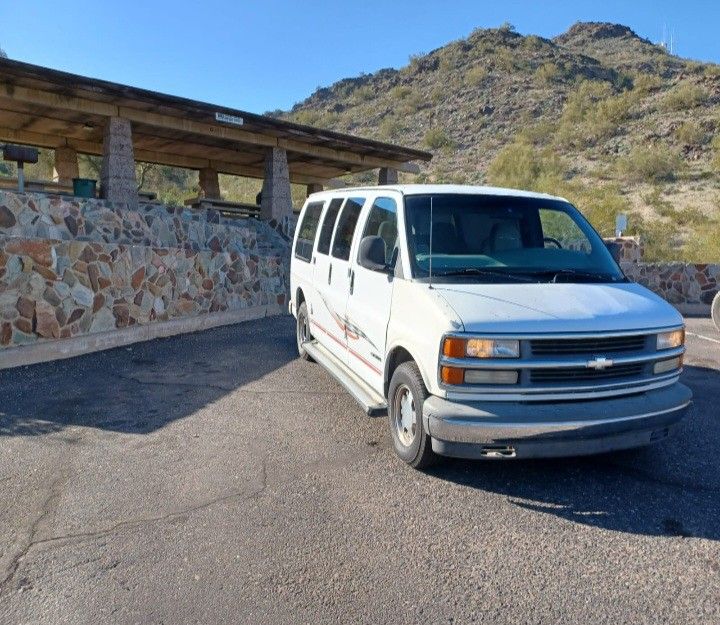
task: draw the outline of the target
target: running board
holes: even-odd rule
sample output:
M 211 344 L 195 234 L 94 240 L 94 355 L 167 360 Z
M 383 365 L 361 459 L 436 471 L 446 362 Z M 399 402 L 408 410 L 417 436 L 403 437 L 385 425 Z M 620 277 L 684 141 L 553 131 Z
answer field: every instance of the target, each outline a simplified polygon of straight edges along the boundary
M 369 416 L 375 416 L 387 414 L 387 404 L 384 398 L 371 388 L 326 348 L 314 340 L 303 344 L 304 349 L 314 360 L 325 368 L 355 399 Z

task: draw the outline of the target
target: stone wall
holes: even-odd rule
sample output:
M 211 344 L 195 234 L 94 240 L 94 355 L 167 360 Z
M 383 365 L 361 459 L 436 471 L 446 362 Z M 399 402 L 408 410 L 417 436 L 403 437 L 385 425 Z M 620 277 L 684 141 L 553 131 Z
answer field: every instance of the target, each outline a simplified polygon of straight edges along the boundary
M 720 264 L 696 264 L 676 262 L 660 263 L 629 263 L 623 262 L 621 265 L 627 276 L 632 280 L 642 284 L 668 301 L 684 314 L 710 315 L 710 309 L 713 298 L 720 289 Z
M 135 210 L 101 200 L 0 191 L 0 350 L 16 347 L 126 329 L 135 326 L 249 309 L 280 312 L 286 304 L 289 259 L 287 242 L 268 225 L 256 219 L 226 219 L 214 212 L 143 203 Z
M 642 284 L 668 301 L 684 314 L 692 314 L 709 315 L 712 301 L 720 289 L 720 264 L 698 264 L 678 262 L 646 263 L 642 261 L 644 251 L 641 240 L 637 237 L 620 237 L 605 240 L 620 244 L 620 263 L 626 275 L 632 280 Z

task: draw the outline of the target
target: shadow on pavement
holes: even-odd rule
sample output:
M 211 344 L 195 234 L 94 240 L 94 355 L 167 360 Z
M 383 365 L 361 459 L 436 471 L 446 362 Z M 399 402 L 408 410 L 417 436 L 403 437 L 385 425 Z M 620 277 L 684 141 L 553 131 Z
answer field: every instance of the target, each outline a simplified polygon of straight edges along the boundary
M 240 387 L 259 379 L 296 358 L 293 323 L 288 316 L 257 320 L 186 335 L 160 339 L 70 359 L 0 371 L 0 436 L 20 435 L 25 436 L 55 432 L 69 426 L 84 426 L 113 431 L 142 434 L 161 428 L 167 423 L 184 417 Z
M 720 540 L 720 385 L 720 370 L 688 365 L 683 375 L 683 382 L 691 387 L 694 393 L 694 404 L 672 438 L 657 445 L 640 449 L 581 458 L 526 461 L 473 461 L 448 460 L 430 472 L 436 478 L 503 495 L 520 509 L 546 513 L 573 522 L 620 532 L 658 536 L 679 536 Z M 478 515 L 492 514 L 492 510 L 477 509 Z

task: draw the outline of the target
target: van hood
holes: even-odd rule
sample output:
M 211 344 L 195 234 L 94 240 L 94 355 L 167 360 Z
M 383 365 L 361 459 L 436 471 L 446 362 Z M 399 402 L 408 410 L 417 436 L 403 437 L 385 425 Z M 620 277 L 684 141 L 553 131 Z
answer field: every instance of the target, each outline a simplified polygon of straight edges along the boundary
M 636 283 L 601 284 L 571 283 L 540 283 L 536 284 L 464 284 L 460 285 L 434 284 L 433 288 L 456 312 L 467 332 L 507 333 L 584 332 L 650 329 L 682 324 L 683 320 L 679 313 L 660 297 Z

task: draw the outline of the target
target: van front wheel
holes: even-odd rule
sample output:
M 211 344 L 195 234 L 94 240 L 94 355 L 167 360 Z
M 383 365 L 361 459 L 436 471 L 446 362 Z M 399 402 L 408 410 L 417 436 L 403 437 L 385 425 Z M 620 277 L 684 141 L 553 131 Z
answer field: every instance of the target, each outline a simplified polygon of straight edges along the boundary
M 301 358 L 310 362 L 314 362 L 312 358 L 307 352 L 304 347 L 304 343 L 312 340 L 313 338 L 310 329 L 310 323 L 306 303 L 302 302 L 298 308 L 297 317 L 296 336 L 298 353 Z
M 394 446 L 396 453 L 401 459 L 414 468 L 420 469 L 430 466 L 437 461 L 437 456 L 432 450 L 430 438 L 424 429 L 422 416 L 423 405 L 428 393 L 417 365 L 413 362 L 405 362 L 396 369 L 392 377 L 388 393 L 389 423 Z

